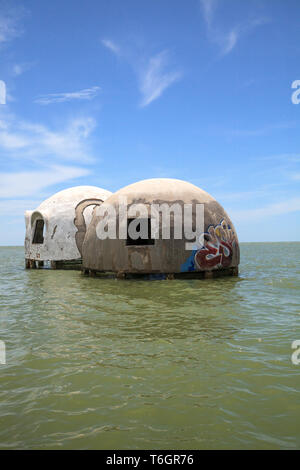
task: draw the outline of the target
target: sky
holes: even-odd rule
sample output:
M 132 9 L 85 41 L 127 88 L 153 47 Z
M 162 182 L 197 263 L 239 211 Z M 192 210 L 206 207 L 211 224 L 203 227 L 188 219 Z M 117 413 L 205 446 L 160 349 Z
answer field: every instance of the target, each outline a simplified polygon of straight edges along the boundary
M 234 223 L 240 242 L 280 241 L 300 241 L 300 0 L 171 0 L 42 0 L 0 1 L 0 245 L 23 245 L 25 232 L 24 211 L 34 209 L 44 200 L 58 191 L 77 185 L 94 185 L 113 191 L 134 182 L 148 178 L 176 178 L 188 181 L 207 191 L 223 205 Z

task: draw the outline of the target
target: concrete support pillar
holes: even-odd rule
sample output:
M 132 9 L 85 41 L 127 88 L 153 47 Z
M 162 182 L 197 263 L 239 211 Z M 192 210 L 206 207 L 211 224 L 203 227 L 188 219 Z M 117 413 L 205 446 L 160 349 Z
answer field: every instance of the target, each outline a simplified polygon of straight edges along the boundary
M 166 279 L 169 280 L 174 280 L 175 278 L 174 274 L 172 273 L 170 273 L 166 275 Z
M 50 265 L 51 263 L 51 269 L 56 269 L 57 268 L 56 261 L 51 261 Z
M 116 278 L 119 279 L 125 279 L 126 276 L 124 272 L 123 271 L 119 271 L 118 273 L 117 271 Z
M 215 276 L 214 275 L 213 271 L 206 271 L 205 274 L 205 279 L 211 279 Z

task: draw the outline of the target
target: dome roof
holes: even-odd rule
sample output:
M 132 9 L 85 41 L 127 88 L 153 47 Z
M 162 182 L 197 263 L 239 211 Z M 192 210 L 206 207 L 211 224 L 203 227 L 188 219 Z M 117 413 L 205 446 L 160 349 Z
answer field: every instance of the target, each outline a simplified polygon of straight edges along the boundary
M 72 207 L 76 206 L 81 201 L 86 199 L 99 198 L 104 200 L 108 198 L 112 193 L 104 189 L 94 186 L 76 186 L 58 192 L 42 202 L 36 210 L 38 212 L 48 212 L 55 208 L 56 211 L 60 205 L 59 210 L 63 208 L 68 210 Z
M 142 180 L 124 187 L 113 194 L 113 195 L 105 201 L 111 204 L 117 203 L 119 196 L 126 196 L 128 204 L 138 201 L 150 203 L 154 201 L 175 201 L 179 200 L 185 203 L 191 203 L 195 200 L 202 203 L 207 203 L 215 201 L 213 197 L 205 191 L 190 183 L 182 180 L 166 178 L 154 178 L 150 179 Z

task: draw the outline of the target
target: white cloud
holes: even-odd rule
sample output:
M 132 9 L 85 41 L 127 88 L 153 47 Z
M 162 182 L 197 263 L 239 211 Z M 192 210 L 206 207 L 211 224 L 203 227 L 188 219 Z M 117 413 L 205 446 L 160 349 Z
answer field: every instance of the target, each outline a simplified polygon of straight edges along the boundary
M 21 35 L 23 31 L 20 24 L 20 20 L 24 15 L 25 10 L 21 8 L 15 9 L 11 9 L 3 12 L 3 6 L 0 15 L 0 45 L 8 42 Z
M 282 202 L 270 204 L 260 208 L 256 209 L 248 209 L 236 211 L 237 210 L 229 210 L 232 220 L 243 221 L 254 220 L 258 220 L 267 217 L 295 212 L 300 211 L 300 198 L 292 198 Z
M 259 199 L 266 198 L 266 196 L 271 194 L 271 191 L 268 192 L 266 189 L 259 189 L 257 190 L 228 193 L 224 193 L 214 194 L 214 197 L 219 201 L 225 202 L 229 201 L 233 202 L 248 201 L 252 201 L 255 199 Z
M 19 161 L 21 165 L 21 170 L 7 171 L 0 173 L 0 198 L 13 198 L 39 196 L 41 191 L 56 184 L 63 183 L 90 174 L 90 170 L 81 166 L 67 165 L 60 163 L 64 161 L 79 161 L 84 164 L 92 160 L 89 151 L 88 139 L 95 125 L 94 121 L 90 118 L 74 119 L 63 128 L 59 130 L 53 130 L 41 124 L 36 124 L 19 120 L 14 116 L 6 114 L 4 119 L 0 121 L 0 155 L 7 166 L 8 156 L 12 158 L 14 170 Z M 0 214 L 5 213 L 7 205 L 3 200 L 0 204 Z M 34 163 L 34 168 L 32 171 L 32 163 Z M 21 205 L 16 203 L 17 208 Z
M 222 55 L 226 55 L 226 54 L 230 53 L 237 44 L 239 39 L 243 36 L 257 27 L 268 23 L 271 21 L 267 18 L 257 18 L 255 19 L 246 21 L 238 25 L 231 30 L 226 34 L 222 34 L 218 37 L 216 35 L 216 42 L 220 45 Z
M 259 157 L 260 160 L 263 160 L 261 159 L 268 161 L 268 160 L 275 161 L 287 162 L 292 163 L 296 163 L 300 162 L 300 154 L 294 153 L 284 153 L 286 154 L 281 154 L 266 156 Z
M 95 127 L 95 121 L 91 118 L 82 118 L 74 119 L 63 128 L 59 130 L 53 130 L 41 124 L 36 124 L 19 120 L 13 116 L 6 116 L 5 120 L 0 121 L 0 152 L 7 157 L 19 158 L 23 160 L 28 159 L 40 162 L 46 159 L 75 161 L 88 162 L 93 160 L 90 150 L 88 139 Z
M 134 54 L 125 52 L 116 44 L 110 40 L 106 39 L 101 41 L 104 46 L 120 57 L 124 57 L 131 66 L 137 75 L 139 88 L 142 98 L 140 104 L 141 108 L 146 106 L 161 96 L 166 89 L 172 84 L 180 79 L 183 74 L 177 70 L 170 70 L 169 63 L 169 54 L 167 50 L 165 50 L 145 60 L 141 59 L 141 55 L 136 53 Z
M 39 196 L 41 191 L 45 188 L 77 178 L 88 175 L 91 170 L 84 168 L 84 164 L 93 161 L 90 150 L 90 136 L 95 127 L 95 121 L 91 118 L 75 118 L 58 129 L 52 129 L 44 125 L 21 120 L 1 108 L 0 115 L 0 156 L 7 169 L 0 174 L 0 198 L 13 198 Z M 65 161 L 72 162 L 80 162 L 79 166 L 71 164 L 66 166 Z M 8 167 L 11 161 L 13 165 L 11 171 Z M 19 164 L 22 169 L 17 169 Z
M 35 100 L 35 103 L 46 105 L 54 103 L 58 103 L 70 101 L 75 100 L 91 100 L 95 98 L 99 92 L 100 88 L 101 87 L 95 86 L 90 88 L 84 89 L 76 92 L 56 93 L 49 94 L 41 96 Z
M 261 25 L 268 23 L 270 19 L 264 18 L 256 18 L 251 20 L 247 20 L 230 29 L 228 32 L 224 32 L 220 27 L 215 25 L 215 13 L 217 6 L 218 0 L 200 0 L 200 4 L 202 9 L 202 12 L 207 29 L 208 36 L 210 40 L 218 45 L 220 50 L 221 55 L 225 56 L 231 52 L 237 44 L 241 37 L 255 28 Z
M 239 37 L 237 31 L 233 30 L 228 33 L 228 34 L 223 36 L 222 41 L 223 43 L 222 48 L 223 46 L 222 53 L 225 55 L 229 53 L 235 46 L 237 43 Z
M 16 27 L 15 21 L 11 18 L 4 17 L 0 17 L 0 43 L 8 42 L 18 35 L 18 31 Z
M 288 121 L 286 122 L 282 122 L 271 124 L 270 125 L 259 128 L 253 129 L 236 129 L 228 131 L 226 133 L 231 136 L 240 137 L 254 137 L 267 135 L 275 131 L 295 128 L 297 125 L 297 123 L 292 121 Z
M 58 165 L 53 165 L 39 170 L 8 173 L 0 173 L 0 198 L 11 198 L 31 196 L 46 188 L 55 184 L 61 183 L 72 179 L 88 175 L 90 171 L 84 168 Z M 2 212 L 5 211 L 5 202 L 2 201 L 0 207 L 2 208 Z
M 26 138 L 17 134 L 6 132 L 8 131 L 1 131 L 0 134 L 0 147 L 4 148 L 7 150 L 14 149 L 12 150 L 21 149 L 29 145 L 30 143 Z
M 26 62 L 22 63 L 17 63 L 12 66 L 12 74 L 15 76 L 19 76 L 21 75 L 32 67 L 35 64 L 32 62 Z
M 149 105 L 153 101 L 162 95 L 163 92 L 173 83 L 181 78 L 181 73 L 177 71 L 167 71 L 168 59 L 168 55 L 167 51 L 164 51 L 151 58 L 146 65 L 140 72 L 140 91 L 143 97 L 141 103 L 142 107 Z
M 20 64 L 15 64 L 13 67 L 13 73 L 16 77 L 17 76 L 21 75 L 24 71 L 24 67 Z
M 42 201 L 38 199 L 7 199 L 9 200 L 2 199 L 0 202 L 0 217 L 7 216 L 11 217 L 12 216 L 19 218 L 21 216 L 23 216 L 25 211 L 31 208 L 38 207 Z
M 214 13 L 216 6 L 216 0 L 200 0 L 200 3 L 202 7 L 203 13 L 204 18 L 208 28 L 210 28 L 213 20 Z
M 101 41 L 104 46 L 117 55 L 119 55 L 121 51 L 119 46 L 111 40 L 107 39 L 102 39 L 102 41 Z

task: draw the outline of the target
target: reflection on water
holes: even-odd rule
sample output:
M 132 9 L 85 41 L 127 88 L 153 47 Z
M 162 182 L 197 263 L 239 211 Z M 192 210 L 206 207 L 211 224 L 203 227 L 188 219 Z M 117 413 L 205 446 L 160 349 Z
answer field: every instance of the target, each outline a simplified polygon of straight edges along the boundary
M 88 278 L 75 271 L 23 270 L 23 248 L 0 248 L 1 276 L 0 290 L 1 310 L 0 339 L 6 342 L 7 364 L 0 367 L 0 444 L 2 448 L 212 448 L 298 448 L 300 440 L 298 421 L 299 411 L 299 368 L 291 363 L 291 341 L 299 339 L 300 244 L 242 244 L 241 277 L 209 280 L 140 281 Z

